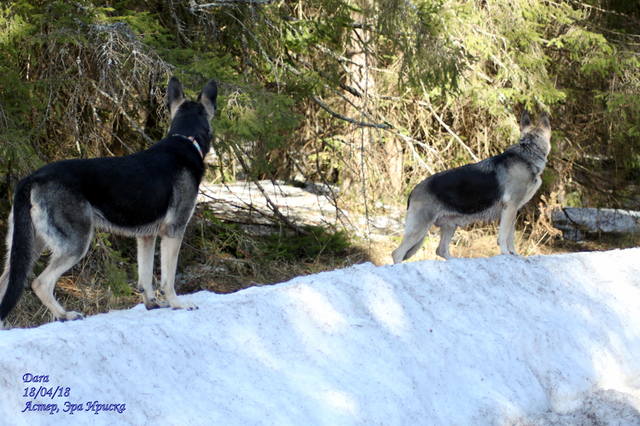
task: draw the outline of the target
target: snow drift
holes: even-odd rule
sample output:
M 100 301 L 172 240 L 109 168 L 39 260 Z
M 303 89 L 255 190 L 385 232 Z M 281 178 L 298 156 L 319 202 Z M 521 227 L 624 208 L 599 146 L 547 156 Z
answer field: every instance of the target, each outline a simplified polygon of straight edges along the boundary
M 526 258 L 503 256 L 485 259 L 427 261 L 379 267 L 368 264 L 299 278 L 274 286 L 251 288 L 228 296 L 204 292 L 186 296 L 201 308 L 196 311 L 145 310 L 142 304 L 130 310 L 97 315 L 81 321 L 49 324 L 37 328 L 0 331 L 0 418 L 12 425 L 75 424 L 246 425 L 250 424 L 387 425 L 578 424 L 640 424 L 640 249 Z

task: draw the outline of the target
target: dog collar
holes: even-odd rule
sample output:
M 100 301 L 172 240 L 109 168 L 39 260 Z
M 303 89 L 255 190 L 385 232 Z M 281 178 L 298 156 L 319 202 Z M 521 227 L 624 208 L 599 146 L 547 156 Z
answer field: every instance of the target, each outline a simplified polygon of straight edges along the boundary
M 192 136 L 187 136 L 180 134 L 175 133 L 171 135 L 173 136 L 180 137 L 188 140 L 191 141 L 191 142 L 198 152 L 201 158 L 204 159 L 204 155 L 201 148 L 194 137 Z

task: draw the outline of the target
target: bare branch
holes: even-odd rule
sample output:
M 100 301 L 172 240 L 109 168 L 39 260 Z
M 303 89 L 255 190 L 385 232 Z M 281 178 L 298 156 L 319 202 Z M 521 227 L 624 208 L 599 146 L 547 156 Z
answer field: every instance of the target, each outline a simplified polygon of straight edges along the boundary
M 211 2 L 202 4 L 199 4 L 194 1 L 190 2 L 189 8 L 191 12 L 194 12 L 216 7 L 228 6 L 236 4 L 259 5 L 265 5 L 273 3 L 276 0 L 216 0 L 215 2 Z
M 147 135 L 142 127 L 140 127 L 136 121 L 126 112 L 126 110 L 120 101 L 116 99 L 98 87 L 94 81 L 90 80 L 91 84 L 97 92 L 112 102 L 113 105 L 117 107 L 120 112 L 134 130 L 141 135 L 146 142 L 151 144 L 155 142 L 152 138 Z M 127 145 L 123 145 L 131 152 L 136 152 Z
M 449 134 L 454 137 L 454 138 L 470 155 L 473 160 L 477 162 L 479 159 L 471 149 L 468 145 L 465 144 L 462 140 L 444 121 L 435 111 L 432 106 L 428 101 L 427 106 L 432 114 L 436 119 Z M 424 93 L 426 98 L 429 99 L 427 92 L 423 84 L 421 82 L 422 89 Z
M 323 109 L 335 118 L 354 124 L 361 127 L 368 127 L 382 129 L 389 129 L 393 127 L 390 124 L 384 123 L 371 123 L 359 121 L 345 116 L 334 111 L 317 97 L 314 96 L 312 99 L 316 103 Z

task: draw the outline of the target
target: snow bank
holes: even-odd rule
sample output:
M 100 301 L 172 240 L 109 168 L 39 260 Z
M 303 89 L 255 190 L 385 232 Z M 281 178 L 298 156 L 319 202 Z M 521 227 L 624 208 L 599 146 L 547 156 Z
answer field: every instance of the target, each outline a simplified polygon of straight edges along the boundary
M 198 311 L 145 310 L 142 306 L 67 323 L 53 323 L 34 329 L 0 331 L 0 418 L 13 425 L 74 424 L 246 425 L 250 424 L 305 425 L 382 424 L 386 425 L 579 424 L 640 424 L 640 248 L 621 251 L 522 258 L 500 256 L 492 258 L 427 261 L 380 267 L 368 264 L 300 278 L 275 286 L 257 287 L 226 296 L 203 292 L 186 296 L 201 307 Z

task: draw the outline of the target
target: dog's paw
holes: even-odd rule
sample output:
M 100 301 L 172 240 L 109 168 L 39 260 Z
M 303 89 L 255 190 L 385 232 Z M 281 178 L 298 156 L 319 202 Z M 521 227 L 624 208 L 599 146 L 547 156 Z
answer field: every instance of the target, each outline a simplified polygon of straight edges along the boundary
M 144 302 L 144 303 L 147 310 L 151 310 L 161 308 L 165 308 L 169 306 L 168 302 L 163 302 L 159 301 L 155 298 L 148 300 Z
M 438 249 L 436 250 L 436 254 L 445 260 L 448 260 L 452 258 L 452 257 L 448 251 L 445 251 Z
M 72 311 L 67 311 L 61 316 L 56 319 L 61 322 L 79 320 L 84 319 L 84 315 L 78 312 Z
M 188 310 L 190 311 L 199 309 L 198 306 L 189 302 L 173 302 L 175 303 L 170 303 L 171 308 L 175 310 L 179 309 L 183 309 Z

